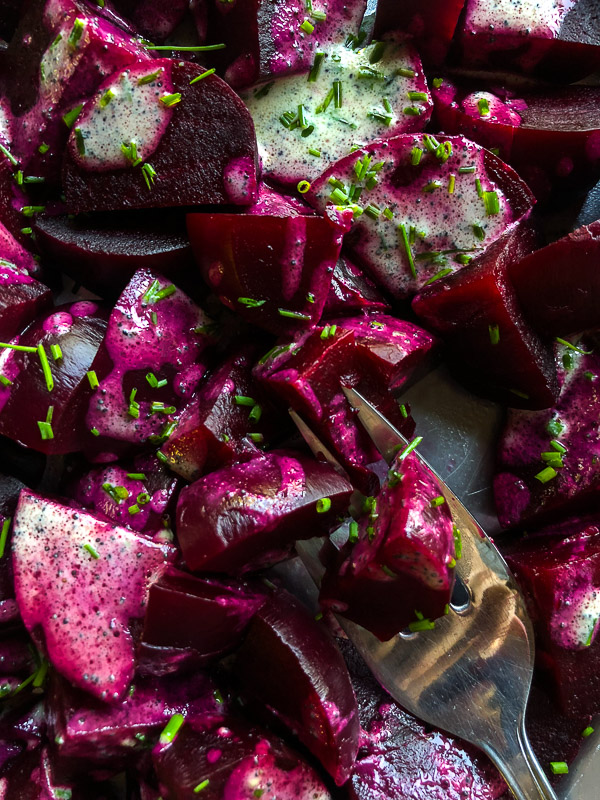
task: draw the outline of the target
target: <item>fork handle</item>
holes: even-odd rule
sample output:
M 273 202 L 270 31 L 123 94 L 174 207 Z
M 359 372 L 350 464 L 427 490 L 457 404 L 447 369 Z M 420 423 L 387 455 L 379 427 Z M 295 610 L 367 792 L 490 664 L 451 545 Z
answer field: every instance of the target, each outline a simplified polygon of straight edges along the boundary
M 511 740 L 505 741 L 502 748 L 495 749 L 491 747 L 484 748 L 502 775 L 516 800 L 558 800 L 557 796 L 550 784 L 542 768 L 532 750 L 526 735 L 523 722 L 521 723 Z

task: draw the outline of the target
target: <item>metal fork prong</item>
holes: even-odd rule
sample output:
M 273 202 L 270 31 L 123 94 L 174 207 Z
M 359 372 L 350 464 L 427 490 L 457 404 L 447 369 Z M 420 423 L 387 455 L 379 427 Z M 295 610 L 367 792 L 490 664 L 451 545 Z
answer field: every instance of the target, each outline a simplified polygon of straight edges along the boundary
M 399 444 L 407 445 L 408 441 L 363 395 L 353 388 L 341 385 L 342 390 L 351 406 L 355 410 L 360 421 L 365 430 L 385 460 L 390 463 L 397 452 Z

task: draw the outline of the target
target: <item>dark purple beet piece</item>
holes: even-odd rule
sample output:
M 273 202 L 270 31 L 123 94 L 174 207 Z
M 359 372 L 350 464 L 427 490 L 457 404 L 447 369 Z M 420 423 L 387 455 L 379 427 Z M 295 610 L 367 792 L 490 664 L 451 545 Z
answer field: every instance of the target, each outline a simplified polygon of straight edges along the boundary
M 458 273 L 429 286 L 413 299 L 412 307 L 422 322 L 445 338 L 450 356 L 462 378 L 477 390 L 514 406 L 529 408 L 546 408 L 552 405 L 559 393 L 552 352 L 549 346 L 539 338 L 522 313 L 507 273 L 507 265 L 532 251 L 533 247 L 529 230 L 517 228 L 491 246 L 487 251 Z
M 10 522 L 14 515 L 21 491 L 24 487 L 23 483 L 15 477 L 6 475 L 0 473 L 0 526 L 4 527 L 8 523 L 8 529 L 2 555 L 0 559 L 0 608 L 4 605 L 5 614 L 0 612 L 0 626 L 14 622 L 13 615 L 9 613 L 10 604 L 15 595 L 11 551 L 12 553 Z
M 103 700 L 114 702 L 121 700 L 126 692 L 134 672 L 134 645 L 130 628 L 131 619 L 144 617 L 149 585 L 159 577 L 166 565 L 164 549 L 142 535 L 110 524 L 82 511 L 77 511 L 23 489 L 14 519 L 12 542 L 16 597 L 25 625 L 56 669 L 76 686 Z
M 156 59 L 127 68 L 111 76 L 86 103 L 71 133 L 64 159 L 62 178 L 68 209 L 73 212 L 215 204 L 247 205 L 257 198 L 257 148 L 252 119 L 243 102 L 227 84 L 214 74 L 193 83 L 206 70 L 192 63 L 168 59 Z M 123 75 L 132 87 L 134 112 L 127 102 L 112 101 L 103 106 L 107 90 L 120 95 Z M 146 136 L 134 153 L 124 154 L 121 148 L 124 134 L 139 142 L 138 131 L 142 120 Z M 172 98 L 180 95 L 180 101 L 161 102 L 160 97 Z M 154 82 L 143 81 L 154 73 L 159 73 Z
M 414 37 L 415 44 L 425 64 L 429 66 L 440 66 L 445 60 L 465 0 L 404 0 L 378 0 L 375 21 L 374 36 L 379 37 L 390 31 L 400 31 L 408 33 Z
M 32 277 L 22 268 L 0 257 L 0 340 L 6 343 L 21 332 L 33 321 L 36 316 L 52 304 L 52 295 L 50 289 Z M 3 233 L 0 229 L 0 238 Z
M 0 0 L 0 36 L 9 42 L 15 30 L 17 25 L 22 4 L 21 0 Z
M 356 702 L 345 663 L 334 641 L 326 631 L 298 601 L 286 592 L 280 592 L 272 597 L 254 617 L 233 668 L 242 689 L 253 701 L 267 708 L 297 736 L 319 760 L 338 785 L 346 783 L 358 752 L 359 726 Z
M 13 343 L 21 347 L 32 348 L 33 352 L 4 348 L 0 354 L 0 373 L 12 383 L 0 386 L 0 433 L 28 447 L 44 453 L 65 453 L 78 451 L 87 443 L 93 443 L 93 438 L 85 422 L 85 415 L 92 391 L 87 375 L 90 370 L 98 371 L 98 378 L 102 377 L 100 365 L 94 363 L 106 330 L 107 313 L 94 302 L 81 301 L 58 307 L 38 318 Z M 55 359 L 51 349 L 54 344 L 59 346 Z M 47 376 L 43 370 L 44 356 L 47 361 Z
M 193 800 L 200 795 L 203 800 L 254 800 L 257 796 L 272 797 L 281 800 L 331 800 L 331 795 L 317 774 L 300 755 L 293 751 L 273 734 L 249 724 L 237 717 L 226 716 L 222 724 L 207 723 L 203 726 L 184 723 L 172 744 L 156 745 L 152 754 L 162 796 L 171 800 Z
M 357 313 L 367 310 L 385 311 L 389 310 L 389 305 L 372 281 L 355 265 L 345 255 L 341 255 L 337 262 L 332 275 L 332 280 L 323 311 L 324 315 L 328 317 L 342 314 Z
M 153 647 L 192 649 L 199 663 L 208 662 L 233 649 L 239 642 L 251 619 L 264 603 L 266 598 L 264 587 L 244 582 L 230 582 L 208 578 L 198 578 L 170 567 L 150 588 L 142 638 L 142 642 Z
M 147 211 L 132 218 L 99 216 L 74 218 L 63 216 L 38 216 L 35 225 L 36 242 L 43 256 L 55 264 L 79 284 L 104 297 L 115 297 L 125 286 L 137 269 L 145 268 L 157 271 L 178 283 L 194 263 L 182 220 L 165 218 L 165 212 L 161 212 L 160 221 L 154 218 Z
M 186 564 L 191 570 L 214 571 L 235 574 L 275 563 L 287 554 L 294 541 L 327 533 L 339 513 L 345 512 L 352 489 L 352 485 L 327 465 L 301 455 L 284 452 L 271 452 L 239 465 L 230 466 L 211 473 L 182 490 L 178 499 L 176 531 Z
M 596 714 L 600 709 L 600 642 L 597 629 L 600 616 L 600 519 L 596 516 L 591 518 L 573 519 L 558 525 L 553 525 L 505 548 L 503 552 L 524 594 L 536 634 L 536 663 L 551 675 L 553 691 L 563 713 L 573 716 Z
M 133 22 L 137 30 L 146 38 L 153 42 L 162 41 L 168 37 L 182 20 L 190 4 L 188 0 L 113 0 L 115 6 L 120 13 Z
M 320 319 L 331 283 L 331 277 L 341 249 L 343 229 L 325 217 L 299 216 L 286 217 L 265 215 L 219 214 L 190 214 L 187 219 L 188 231 L 195 256 L 204 279 L 225 305 L 240 314 L 244 319 L 277 335 L 289 334 L 315 326 Z
M 600 403 L 600 357 L 591 351 L 594 340 L 581 340 L 576 345 L 583 353 L 561 344 L 556 344 L 556 357 L 561 394 L 550 409 L 534 412 L 511 409 L 500 442 L 497 461 L 497 473 L 494 479 L 494 492 L 498 518 L 504 527 L 530 523 L 535 519 L 542 522 L 555 520 L 557 514 L 598 507 L 598 491 L 600 487 L 600 449 L 596 435 Z
M 369 513 L 359 522 L 358 541 L 346 544 L 326 573 L 321 586 L 320 601 L 323 607 L 335 611 L 368 629 L 384 642 L 413 623 L 425 620 L 432 621 L 444 614 L 450 599 L 454 579 L 455 549 L 451 514 L 441 495 L 440 483 L 413 453 L 404 458 L 400 454 L 393 463 L 387 480 L 377 498 L 369 498 Z
M 447 734 L 429 728 L 400 708 L 379 685 L 362 659 L 347 640 L 338 640 L 347 663 L 357 698 L 361 725 L 365 733 L 348 790 L 348 800 L 388 800 L 393 797 L 408 800 L 465 800 L 496 800 L 506 793 L 506 786 L 493 766 L 483 754 L 471 745 L 465 744 Z
M 592 328 L 600 328 L 600 313 L 597 300 L 600 293 L 600 274 L 597 266 L 600 256 L 600 220 L 580 228 L 563 238 L 508 265 L 508 273 L 524 313 L 530 323 L 540 334 L 561 337 Z

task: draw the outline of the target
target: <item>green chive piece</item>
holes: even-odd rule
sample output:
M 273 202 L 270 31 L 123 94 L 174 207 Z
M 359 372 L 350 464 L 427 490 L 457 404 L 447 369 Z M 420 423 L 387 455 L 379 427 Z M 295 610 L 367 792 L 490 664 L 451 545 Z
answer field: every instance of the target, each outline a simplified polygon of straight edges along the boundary
M 134 515 L 140 513 L 140 510 L 139 505 L 135 504 L 132 505 L 128 507 L 128 512 L 130 515 Z
M 127 473 L 126 477 L 129 479 L 134 480 L 146 481 L 147 479 L 146 475 L 143 473 Z
M 194 78 L 190 81 L 190 85 L 193 85 L 198 82 L 212 75 L 216 72 L 216 68 L 212 68 L 203 72 L 199 75 Z
M 587 351 L 580 348 L 570 342 L 569 341 L 559 337 L 556 337 L 556 341 L 571 350 L 580 354 L 587 355 L 591 354 L 594 350 L 589 350 Z
M 147 492 L 141 492 L 137 495 L 136 500 L 136 502 L 140 505 L 146 505 L 151 499 L 150 494 Z
M 305 180 L 301 180 L 297 185 L 297 189 L 299 193 L 303 194 L 307 193 L 310 189 L 311 188 L 311 184 L 307 181 Z
M 358 524 L 356 521 L 352 521 L 349 526 L 349 536 L 348 541 L 351 543 L 355 543 L 359 539 L 358 530 Z
M 239 297 L 237 300 L 237 302 L 245 306 L 250 308 L 254 308 L 263 306 L 266 302 L 266 300 L 257 300 L 253 298 Z
M 205 779 L 195 787 L 194 786 L 193 792 L 195 793 L 199 793 L 208 787 L 210 783 L 210 779 Z
M 94 390 L 98 388 L 99 382 L 95 371 L 91 370 L 87 372 L 87 376 L 91 389 Z
M 592 726 L 588 726 L 582 731 L 581 736 L 582 738 L 586 738 L 590 736 L 594 732 L 594 728 Z
M 141 158 L 139 158 L 137 151 L 137 146 L 136 142 L 132 140 L 129 144 L 125 143 L 122 143 L 121 148 L 122 153 L 132 166 L 136 166 L 141 163 Z
M 309 154 L 316 157 L 321 157 L 321 151 L 317 149 L 311 148 L 309 148 L 308 151 Z
M 10 152 L 7 148 L 0 144 L 0 151 L 9 161 L 13 166 L 17 166 L 19 162 Z
M 14 177 L 17 184 L 17 185 L 22 186 L 24 181 L 23 171 L 22 170 L 18 170 L 13 177 Z
M 21 233 L 25 235 L 30 235 L 34 232 L 33 231 L 31 227 L 25 227 L 21 229 Z
M 550 762 L 550 769 L 554 775 L 566 774 L 570 771 L 567 763 L 563 761 L 559 761 L 557 762 Z
M 479 112 L 481 116 L 486 116 L 490 114 L 490 110 L 489 103 L 487 98 L 480 98 L 477 103 Z
M 36 347 L 24 346 L 20 345 L 16 345 L 9 343 L 4 343 L 0 342 L 0 348 L 6 348 L 21 352 L 34 353 L 38 352 Z
M 259 404 L 255 404 L 251 410 L 249 416 L 249 421 L 257 423 L 261 419 L 262 413 L 262 406 Z
M 169 464 L 169 458 L 163 453 L 159 450 L 158 449 L 155 454 L 158 459 L 163 463 L 165 464 Z
M 400 412 L 403 418 L 407 419 L 408 417 L 408 412 L 407 408 L 405 404 L 400 404 L 399 407 Z
M 264 442 L 264 437 L 262 433 L 248 433 L 248 438 L 252 441 L 257 444 L 260 444 Z
M 432 193 L 436 189 L 441 187 L 441 182 L 438 180 L 433 180 L 429 182 L 423 187 L 423 192 L 428 193 Z
M 445 498 L 442 496 L 437 496 L 430 501 L 430 506 L 433 507 L 437 507 L 445 503 Z
M 416 76 L 416 72 L 412 69 L 408 68 L 398 68 L 395 74 L 401 77 L 413 78 Z
M 364 210 L 364 213 L 371 218 L 375 220 L 379 220 L 381 213 L 379 207 L 373 204 L 369 204 Z
M 99 436 L 100 434 L 99 430 L 95 427 L 90 429 L 90 433 L 95 436 Z
M 75 135 L 76 145 L 79 155 L 85 155 L 85 139 L 81 130 L 78 126 L 74 131 Z
M 38 152 L 40 152 L 40 154 L 45 154 L 50 148 L 51 147 L 47 144 L 43 143 L 38 147 Z
M 537 480 L 544 484 L 555 478 L 557 474 L 556 470 L 552 467 L 547 467 L 541 471 L 534 476 Z
M 241 395 L 234 395 L 233 399 L 235 404 L 235 405 L 242 406 L 252 407 L 256 405 L 256 400 L 252 397 Z
M 397 457 L 397 461 L 402 461 L 423 441 L 423 437 L 418 436 L 411 442 L 401 451 Z
M 157 175 L 155 169 L 148 163 L 144 163 L 141 168 L 142 174 L 146 183 L 148 189 L 151 189 Z
M 490 324 L 488 327 L 490 341 L 492 345 L 497 345 L 500 340 L 500 336 L 499 325 L 495 324 Z
M 473 228 L 473 232 L 475 236 L 479 241 L 485 239 L 485 230 L 482 225 L 478 223 L 474 223 L 472 227 Z
M 550 443 L 551 447 L 558 452 L 562 454 L 566 453 L 568 449 L 557 440 L 553 439 Z
M 370 66 L 362 65 L 358 69 L 357 77 L 367 79 L 375 80 L 379 80 L 383 81 L 386 80 L 386 75 L 382 72 Z
M 1 385 L 6 387 L 11 386 L 13 382 L 5 376 L 4 375 L 0 375 L 0 383 Z
M 409 624 L 409 629 L 412 633 L 421 631 L 431 630 L 435 628 L 435 622 L 428 619 L 421 619 Z
M 271 81 L 255 91 L 254 96 L 255 98 L 260 99 L 267 96 L 269 92 L 273 86 L 275 82 Z M 199 77 L 192 82 L 201 78 Z
M 42 440 L 50 440 L 54 438 L 51 422 L 53 414 L 53 406 L 49 406 L 47 413 L 46 420 L 37 422 L 40 433 Z
M 374 110 L 367 113 L 367 117 L 373 120 L 384 124 L 388 126 L 392 123 L 392 116 L 388 114 L 381 113 L 380 111 Z
M 321 514 L 322 513 L 326 513 L 330 510 L 332 505 L 330 497 L 325 497 L 319 499 L 316 504 L 316 509 L 317 513 Z
M 453 534 L 455 549 L 455 557 L 458 561 L 462 556 L 462 538 L 460 530 L 453 524 Z
M 441 270 L 426 281 L 424 285 L 426 286 L 431 284 L 438 280 L 443 278 L 452 273 L 453 270 L 450 268 L 444 268 Z
M 106 108 L 113 98 L 115 93 L 110 89 L 108 89 L 100 96 L 99 103 L 100 108 Z M 141 84 L 144 79 L 140 79 L 141 80 L 137 82 Z
M 81 18 L 76 18 L 72 29 L 68 39 L 68 43 L 70 47 L 75 48 L 77 47 L 84 31 L 85 25 L 86 20 Z
M 160 734 L 159 741 L 161 744 L 165 744 L 173 742 L 185 720 L 184 715 L 177 713 L 172 716 L 165 727 Z
M 500 206 L 498 196 L 496 191 L 486 191 L 482 195 L 487 216 L 490 216 L 498 214 L 500 210 Z
M 369 62 L 372 64 L 376 63 L 381 60 L 384 54 L 386 47 L 387 46 L 385 42 L 378 41 L 373 43 L 371 51 L 369 55 Z
M 304 321 L 310 321 L 311 317 L 309 315 L 298 312 L 287 310 L 282 308 L 278 308 L 278 312 L 282 317 Z
M 423 153 L 423 150 L 418 147 L 413 147 L 411 151 L 411 163 L 414 167 L 420 163 Z
M 317 21 L 325 21 L 327 17 L 326 13 L 322 11 L 311 11 L 311 17 Z
M 171 93 L 173 94 L 168 94 L 160 97 L 159 99 L 161 103 L 167 107 L 170 107 L 180 102 L 182 98 L 181 93 Z
M 48 670 L 49 664 L 48 660 L 44 659 L 34 674 L 33 684 L 32 682 L 33 687 L 37 689 L 41 687 L 45 680 Z M 56 794 L 56 789 L 54 791 Z
M 50 347 L 51 354 L 55 361 L 63 358 L 62 350 L 61 349 L 60 345 L 56 344 L 52 344 Z
M 441 78 L 434 78 L 432 82 L 433 87 L 437 89 L 438 88 L 440 88 L 443 84 L 443 79 Z
M 45 210 L 45 206 L 25 206 L 20 209 L 22 214 L 26 217 L 33 217 L 37 213 L 41 213 Z
M 334 91 L 332 87 L 328 92 L 323 102 L 315 109 L 315 113 L 318 114 L 324 112 L 328 107 L 333 99 Z
M 12 518 L 7 518 L 3 521 L 2 528 L 0 534 L 0 559 L 4 556 L 8 534 L 10 529 Z
M 448 189 L 448 193 L 453 194 L 455 190 L 456 175 L 452 174 L 449 176 Z
M 140 78 L 137 83 L 139 85 L 146 85 L 153 82 L 161 75 L 162 69 L 159 69 L 154 72 Z
M 337 110 L 342 107 L 343 101 L 342 80 L 334 80 L 333 84 L 334 98 L 334 106 Z
M 412 101 L 425 101 L 429 98 L 426 92 L 418 91 L 408 91 L 407 94 L 408 98 Z
M 145 44 L 146 48 L 147 49 L 155 51 L 165 51 L 198 52 L 207 52 L 219 50 L 226 48 L 226 44 L 222 43 L 212 45 L 194 46 L 183 46 L 165 45 L 155 46 L 157 45 Z
M 139 408 L 139 403 L 135 399 L 137 392 L 137 388 L 133 388 L 130 394 L 128 412 L 129 416 L 133 417 L 134 419 L 138 419 L 140 415 Z
M 37 346 L 37 351 L 40 362 L 46 385 L 48 392 L 52 391 L 54 387 L 54 383 L 47 355 L 44 347 L 42 343 Z
M 313 33 L 314 32 L 314 28 L 315 26 L 307 19 L 306 18 L 300 26 L 300 30 L 304 32 L 309 35 Z
M 83 549 L 84 549 L 89 553 L 92 558 L 96 560 L 100 558 L 99 554 L 96 550 L 91 544 L 87 543 L 83 545 Z
M 408 260 L 411 274 L 415 278 L 417 277 L 416 268 L 405 225 L 402 222 L 398 227 Z
M 23 183 L 26 184 L 38 184 L 45 183 L 45 178 L 40 176 L 25 176 L 23 179 Z
M 473 165 L 474 166 L 467 166 L 461 167 L 458 169 L 458 173 L 461 174 L 466 174 L 475 173 L 476 169 L 477 168 Z

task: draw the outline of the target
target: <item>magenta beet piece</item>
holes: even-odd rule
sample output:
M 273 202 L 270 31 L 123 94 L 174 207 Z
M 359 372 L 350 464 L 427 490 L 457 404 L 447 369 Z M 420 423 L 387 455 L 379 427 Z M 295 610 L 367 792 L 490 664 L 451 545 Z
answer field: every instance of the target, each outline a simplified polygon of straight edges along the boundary
M 462 378 L 479 391 L 500 399 L 512 406 L 531 408 L 547 408 L 553 404 L 558 394 L 558 386 L 551 348 L 539 338 L 522 313 L 507 273 L 508 264 L 533 250 L 531 232 L 526 228 L 517 228 L 493 244 L 488 250 L 460 272 L 427 287 L 413 299 L 413 309 L 422 322 L 444 337 L 451 357 Z
M 239 642 L 251 619 L 264 603 L 266 598 L 264 587 L 242 582 L 228 582 L 211 578 L 198 578 L 170 567 L 150 588 L 142 638 L 143 643 L 152 647 L 192 649 L 200 663 L 208 662 L 233 649 Z
M 188 0 L 113 0 L 115 8 L 128 19 L 132 21 L 139 32 L 146 38 L 153 42 L 162 41 L 168 37 L 182 20 L 190 4 Z
M 202 726 L 194 723 L 184 724 L 171 744 L 157 745 L 151 753 L 162 796 L 174 800 L 192 800 L 199 795 L 205 800 L 253 800 L 259 796 L 272 797 L 278 800 L 331 800 L 331 795 L 317 774 L 300 755 L 289 748 L 281 739 L 234 716 L 226 716 L 221 725 L 208 722 Z
M 396 136 L 382 143 L 376 142 L 357 150 L 330 167 L 315 181 L 305 198 L 320 211 L 331 205 L 356 207 L 354 228 L 347 236 L 350 253 L 380 286 L 397 298 L 408 298 L 433 279 L 459 270 L 473 253 L 481 253 L 530 211 L 534 201 L 530 190 L 514 171 L 494 155 L 462 137 L 436 137 L 427 134 Z
M 2 289 L 0 296 L 0 340 L 6 344 L 15 336 L 22 332 L 34 318 L 52 304 L 52 295 L 50 289 L 29 275 L 26 270 L 7 260 L 0 258 L 0 285 Z
M 292 72 L 305 72 L 311 67 L 316 50 L 328 50 L 331 45 L 345 40 L 347 36 L 357 34 L 367 5 L 366 0 L 328 0 L 317 2 L 312 7 L 317 14 L 324 12 L 325 18 L 314 18 L 303 0 L 288 0 L 284 3 L 274 3 L 270 0 L 252 0 L 242 3 L 224 4 L 218 0 L 204 0 L 199 4 L 205 7 L 209 43 L 225 43 L 226 47 L 211 54 L 212 60 L 224 73 L 225 79 L 234 87 L 246 86 L 260 80 Z
M 503 552 L 524 594 L 536 634 L 536 658 L 538 665 L 550 674 L 555 695 L 563 713 L 571 716 L 593 714 L 600 710 L 600 642 L 597 629 L 600 612 L 600 520 L 596 517 L 571 519 L 561 524 L 555 524 L 505 548 Z
M 416 46 L 424 62 L 430 66 L 440 66 L 444 61 L 454 34 L 465 0 L 404 0 L 400 2 L 393 0 L 378 0 L 376 11 L 374 34 L 377 38 L 390 31 L 402 31 L 414 37 Z
M 280 592 L 271 598 L 255 616 L 234 664 L 234 672 L 244 692 L 261 707 L 265 707 L 284 723 L 319 760 L 338 785 L 344 784 L 349 777 L 358 750 L 359 726 L 356 702 L 345 663 L 331 636 L 319 625 L 301 603 L 286 592 Z
M 129 627 L 132 619 L 144 617 L 149 585 L 157 579 L 165 568 L 165 555 L 162 548 L 141 535 L 105 522 L 83 511 L 77 511 L 23 489 L 14 519 L 12 543 L 16 596 L 25 625 L 58 671 L 75 685 L 101 699 L 114 702 L 123 698 L 133 677 L 134 663 L 134 644 Z
M 247 460 L 260 454 L 260 445 L 267 443 L 281 430 L 282 420 L 271 404 L 263 388 L 252 377 L 251 368 L 255 358 L 255 349 L 248 346 L 223 362 L 207 379 L 180 415 L 176 429 L 161 448 L 161 454 L 170 468 L 189 481 L 197 480 L 203 473 L 225 466 L 234 462 Z
M 388 478 L 377 498 L 368 498 L 369 512 L 359 523 L 358 540 L 349 542 L 340 552 L 323 579 L 320 596 L 320 604 L 362 625 L 384 642 L 411 624 L 428 624 L 445 613 L 454 581 L 455 548 L 451 513 L 442 498 L 439 482 L 413 453 L 404 458 L 401 453 L 392 464 Z
M 245 319 L 275 334 L 292 334 L 298 330 L 314 327 L 320 318 L 331 282 L 331 275 L 338 258 L 342 242 L 343 229 L 324 217 L 300 216 L 291 217 L 231 214 L 189 214 L 188 231 L 196 259 L 205 280 L 225 305 L 238 313 Z
M 104 346 L 113 368 L 100 382 L 91 399 L 86 420 L 89 429 L 94 429 L 108 441 L 107 450 L 116 443 L 135 445 L 163 443 L 174 428 L 174 414 L 183 407 L 204 374 L 205 369 L 199 358 L 209 339 L 203 327 L 211 321 L 184 292 L 158 274 L 142 268 L 136 272 L 121 295 L 110 316 Z
M 22 335 L 16 337 L 11 344 L 31 349 L 24 351 L 4 347 L 0 355 L 0 373 L 11 382 L 0 386 L 0 433 L 28 447 L 47 454 L 75 452 L 94 439 L 85 423 L 86 408 L 93 392 L 87 374 L 92 370 L 97 371 L 100 379 L 103 366 L 95 361 L 106 330 L 106 312 L 92 301 L 80 301 L 53 309 L 35 320 Z
M 311 216 L 316 213 L 313 209 L 297 197 L 290 195 L 280 193 L 267 184 L 260 182 L 258 188 L 258 194 L 256 203 L 248 206 L 244 209 L 244 214 L 279 216 L 286 217 L 302 215 L 307 215 Z
M 341 255 L 334 269 L 331 284 L 324 308 L 324 315 L 331 316 L 367 310 L 388 311 L 389 305 L 372 281 L 356 266 L 346 256 Z
M 38 265 L 32 255 L 18 242 L 7 228 L 0 222 L 0 259 L 7 261 L 16 266 L 20 271 L 34 275 L 38 273 L 39 269 Z
M 600 115 L 598 111 L 600 91 L 597 87 L 573 86 L 551 90 L 528 90 L 514 97 L 514 92 L 502 91 L 491 92 L 485 87 L 455 85 L 445 78 L 442 83 L 432 91 L 437 125 L 447 133 L 463 135 L 489 149 L 497 148 L 499 156 L 512 166 L 533 190 L 538 199 L 545 199 L 552 190 L 594 185 L 600 173 Z
M 459 26 L 458 49 L 463 65 L 478 69 L 484 68 L 528 74 L 564 83 L 573 82 L 594 72 L 600 63 L 600 19 L 596 3 L 583 1 L 567 3 L 524 4 L 516 0 L 500 5 L 491 5 L 485 0 L 467 0 L 464 15 Z
M 600 278 L 597 267 L 600 250 L 600 220 L 580 228 L 555 242 L 508 265 L 508 273 L 525 316 L 535 329 L 542 334 L 552 336 L 564 336 L 587 329 L 600 327 L 600 320 L 597 299 L 600 289 Z
M 120 293 L 137 269 L 144 268 L 157 271 L 178 283 L 190 269 L 194 262 L 184 226 L 179 219 L 165 219 L 165 212 L 161 212 L 160 224 L 146 210 L 143 215 L 132 218 L 97 217 L 71 218 L 63 216 L 46 216 L 38 217 L 35 224 L 36 243 L 44 257 L 56 264 L 77 283 L 105 297 L 114 297 Z
M 335 521 L 336 515 L 345 512 L 352 489 L 352 485 L 327 465 L 301 455 L 273 452 L 256 457 L 245 463 L 224 468 L 201 478 L 180 492 L 177 509 L 177 534 L 186 564 L 193 571 L 212 571 L 236 574 L 274 563 L 287 555 L 294 541 L 326 533 Z
M 499 445 L 494 491 L 497 512 L 501 524 L 505 527 L 530 523 L 533 519 L 542 522 L 555 520 L 558 513 L 572 513 L 581 509 L 598 507 L 598 490 L 600 486 L 600 452 L 596 432 L 600 401 L 600 357 L 592 350 L 594 339 L 583 339 L 576 344 L 578 351 L 562 344 L 556 344 L 556 359 L 560 388 L 559 397 L 550 409 L 539 411 L 520 411 L 511 409 Z
M 242 101 L 228 85 L 214 74 L 193 82 L 206 71 L 193 63 L 167 59 L 156 59 L 129 67 L 112 75 L 85 104 L 72 129 L 64 159 L 62 178 L 68 209 L 73 212 L 215 204 L 246 205 L 255 201 L 257 194 L 257 149 L 252 119 Z M 112 99 L 106 103 L 107 91 L 112 93 Z M 128 95 L 123 86 L 131 88 Z
M 476 748 L 439 731 L 432 730 L 399 707 L 377 682 L 362 659 L 347 640 L 339 640 L 339 645 L 347 662 L 358 703 L 360 722 L 364 732 L 357 762 L 347 791 L 349 800 L 388 800 L 393 797 L 408 800 L 465 800 L 494 800 L 505 796 L 506 786 L 491 762 Z

